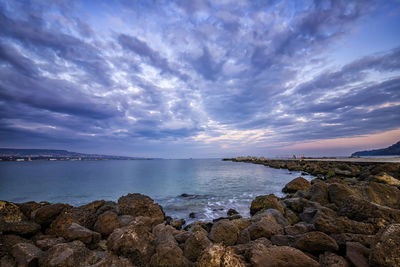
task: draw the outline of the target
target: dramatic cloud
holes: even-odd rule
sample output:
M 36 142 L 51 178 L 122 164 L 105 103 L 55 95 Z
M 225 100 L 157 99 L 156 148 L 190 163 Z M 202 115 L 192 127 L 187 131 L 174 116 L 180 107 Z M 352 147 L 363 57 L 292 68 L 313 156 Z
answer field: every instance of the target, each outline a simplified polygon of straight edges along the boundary
M 400 3 L 396 1 L 254 1 L 247 0 L 235 1 L 114 1 L 14 1 L 0 0 L 0 146 L 15 147 L 39 147 L 64 148 L 84 152 L 171 157 L 229 156 L 241 153 L 271 156 L 282 153 L 309 151 L 298 144 L 331 139 L 356 138 L 400 129 Z M 384 135 L 388 144 L 395 139 L 392 135 Z

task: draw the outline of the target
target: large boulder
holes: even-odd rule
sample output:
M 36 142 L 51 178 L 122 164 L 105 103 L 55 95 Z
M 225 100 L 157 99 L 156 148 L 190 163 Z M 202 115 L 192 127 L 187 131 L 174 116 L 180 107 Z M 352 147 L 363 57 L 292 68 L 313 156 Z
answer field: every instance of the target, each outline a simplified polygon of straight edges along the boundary
M 127 215 L 131 215 L 135 217 L 139 216 L 143 216 L 153 218 L 155 225 L 163 222 L 165 217 L 164 213 L 161 206 L 154 202 L 150 197 L 140 194 L 134 193 L 136 194 L 129 194 L 118 199 L 118 204 L 120 208 L 122 214 Z
M 43 225 L 49 225 L 60 213 L 69 208 L 71 208 L 71 206 L 66 204 L 62 204 L 58 203 L 59 204 L 46 205 L 41 207 L 37 209 L 32 212 L 32 217 L 36 223 Z
M 258 196 L 252 201 L 250 209 L 250 214 L 253 215 L 260 211 L 262 211 L 268 209 L 274 209 L 278 210 L 282 213 L 284 213 L 284 208 L 279 202 L 279 200 L 275 195 L 271 194 L 270 195 L 266 195 Z
M 86 246 L 80 241 L 75 241 L 68 243 L 64 243 L 58 244 L 52 247 L 43 253 L 41 255 L 39 259 L 39 266 L 52 266 L 56 267 L 61 266 L 65 267 L 88 266 L 94 264 L 100 260 L 96 253 L 86 248 Z
M 341 202 L 347 198 L 348 196 L 356 194 L 356 192 L 349 186 L 345 184 L 333 183 L 329 184 L 327 189 L 328 191 L 328 197 L 330 202 L 335 204 L 340 207 Z
M 147 265 L 150 261 L 151 257 L 155 251 L 154 240 L 154 236 L 151 232 L 152 219 L 147 217 L 137 217 L 131 224 L 125 227 L 115 229 L 109 236 L 107 240 L 107 245 L 108 249 L 119 255 L 129 258 L 134 264 L 139 266 L 143 266 Z
M 39 258 L 42 253 L 42 251 L 37 247 L 31 243 L 18 243 L 12 247 L 11 255 L 14 257 L 19 267 L 20 266 L 37 266 Z
M 236 225 L 232 222 L 228 220 L 220 220 L 213 225 L 209 234 L 209 239 L 213 241 L 215 243 L 222 243 L 228 246 L 230 245 L 234 245 L 236 242 L 238 237 L 239 231 L 239 230 Z
M 106 211 L 100 215 L 97 219 L 96 223 L 94 225 L 94 231 L 98 232 L 103 235 L 107 235 L 111 234 L 113 230 L 119 227 L 119 223 L 118 216 L 115 212 L 111 211 Z
M 308 193 L 309 199 L 312 201 L 317 202 L 323 205 L 328 204 L 329 200 L 328 199 L 328 185 L 324 182 L 317 180 L 317 182 L 314 182 L 311 186 Z
M 71 223 L 64 233 L 63 237 L 69 241 L 78 240 L 79 240 L 86 244 L 95 243 L 97 243 L 101 238 L 100 234 L 84 227 L 76 223 Z
M 236 255 L 232 249 L 224 246 L 220 244 L 215 244 L 203 252 L 196 266 L 203 267 L 218 267 L 222 266 L 227 267 L 243 267 L 247 266 L 245 262 Z
M 379 183 L 373 182 L 368 183 L 363 183 L 358 186 L 358 190 L 362 193 L 363 197 L 368 200 L 375 203 L 393 208 L 398 209 L 400 208 L 400 191 L 397 187 L 386 184 Z
M 369 258 L 369 262 L 370 266 L 387 266 L 389 267 L 400 266 L 400 224 L 392 224 L 383 229 L 377 234 L 376 241 L 372 248 L 371 247 L 371 252 Z
M 294 193 L 300 190 L 307 190 L 311 187 L 311 183 L 304 178 L 302 177 L 298 177 L 294 179 L 287 184 L 285 186 L 282 190 L 284 193 Z
M 309 232 L 305 234 L 304 234 L 299 238 L 297 240 L 295 244 L 295 247 L 303 251 L 318 255 L 319 254 L 326 251 L 330 251 L 332 252 L 337 251 L 339 247 L 335 240 L 326 234 L 322 232 L 314 231 L 316 232 Z
M 199 230 L 201 231 L 196 231 L 192 232 L 190 236 L 189 236 L 184 244 L 184 256 L 190 260 L 194 262 L 196 262 L 206 248 L 207 248 L 212 244 L 210 240 L 209 240 L 207 236 L 207 233 L 204 229 L 203 231 Z
M 275 267 L 285 266 L 310 267 L 316 267 L 320 266 L 319 263 L 314 260 L 299 250 L 292 247 L 286 246 L 271 246 L 266 248 L 258 253 L 254 253 L 251 259 L 252 266 L 259 267 L 264 267 L 268 266 Z

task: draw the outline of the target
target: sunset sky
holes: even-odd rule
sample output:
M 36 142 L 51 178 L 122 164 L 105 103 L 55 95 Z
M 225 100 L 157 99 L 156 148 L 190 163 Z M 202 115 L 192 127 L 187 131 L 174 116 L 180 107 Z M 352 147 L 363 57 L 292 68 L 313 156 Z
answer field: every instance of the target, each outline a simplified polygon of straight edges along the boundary
M 281 1 L 223 0 L 157 1 L 111 0 L 73 1 L 69 0 L 45 1 L 0 0 L 0 147 L 65 149 L 76 152 L 172 158 L 223 157 L 245 155 L 269 156 L 298 155 L 348 155 L 358 150 L 386 147 L 400 140 L 400 1 L 322 1 Z

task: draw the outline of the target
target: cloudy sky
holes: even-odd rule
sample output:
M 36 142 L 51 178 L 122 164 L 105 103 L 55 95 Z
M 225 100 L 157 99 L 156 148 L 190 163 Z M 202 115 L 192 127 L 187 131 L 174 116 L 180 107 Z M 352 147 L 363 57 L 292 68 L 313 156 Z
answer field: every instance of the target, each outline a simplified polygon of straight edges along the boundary
M 40 0 L 32 1 L 0 0 L 0 146 L 23 148 L 57 148 L 81 152 L 170 158 L 251 155 L 275 156 L 296 154 L 315 155 L 346 155 L 357 150 L 384 147 L 400 140 L 400 1 L 322 1 L 190 0 L 164 1 L 112 0 L 102 1 Z

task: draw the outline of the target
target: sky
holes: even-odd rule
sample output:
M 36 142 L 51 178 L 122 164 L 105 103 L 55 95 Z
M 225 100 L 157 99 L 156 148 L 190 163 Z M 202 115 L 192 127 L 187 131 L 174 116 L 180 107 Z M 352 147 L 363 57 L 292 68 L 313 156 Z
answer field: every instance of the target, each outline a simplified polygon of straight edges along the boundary
M 230 157 L 244 155 L 266 156 L 270 157 L 291 155 L 322 156 L 347 155 L 359 150 L 386 147 L 400 140 L 400 1 L 334 0 L 330 1 L 184 0 L 169 1 L 109 0 L 74 1 L 70 0 L 0 0 L 0 147 L 64 149 L 86 153 L 172 158 Z

